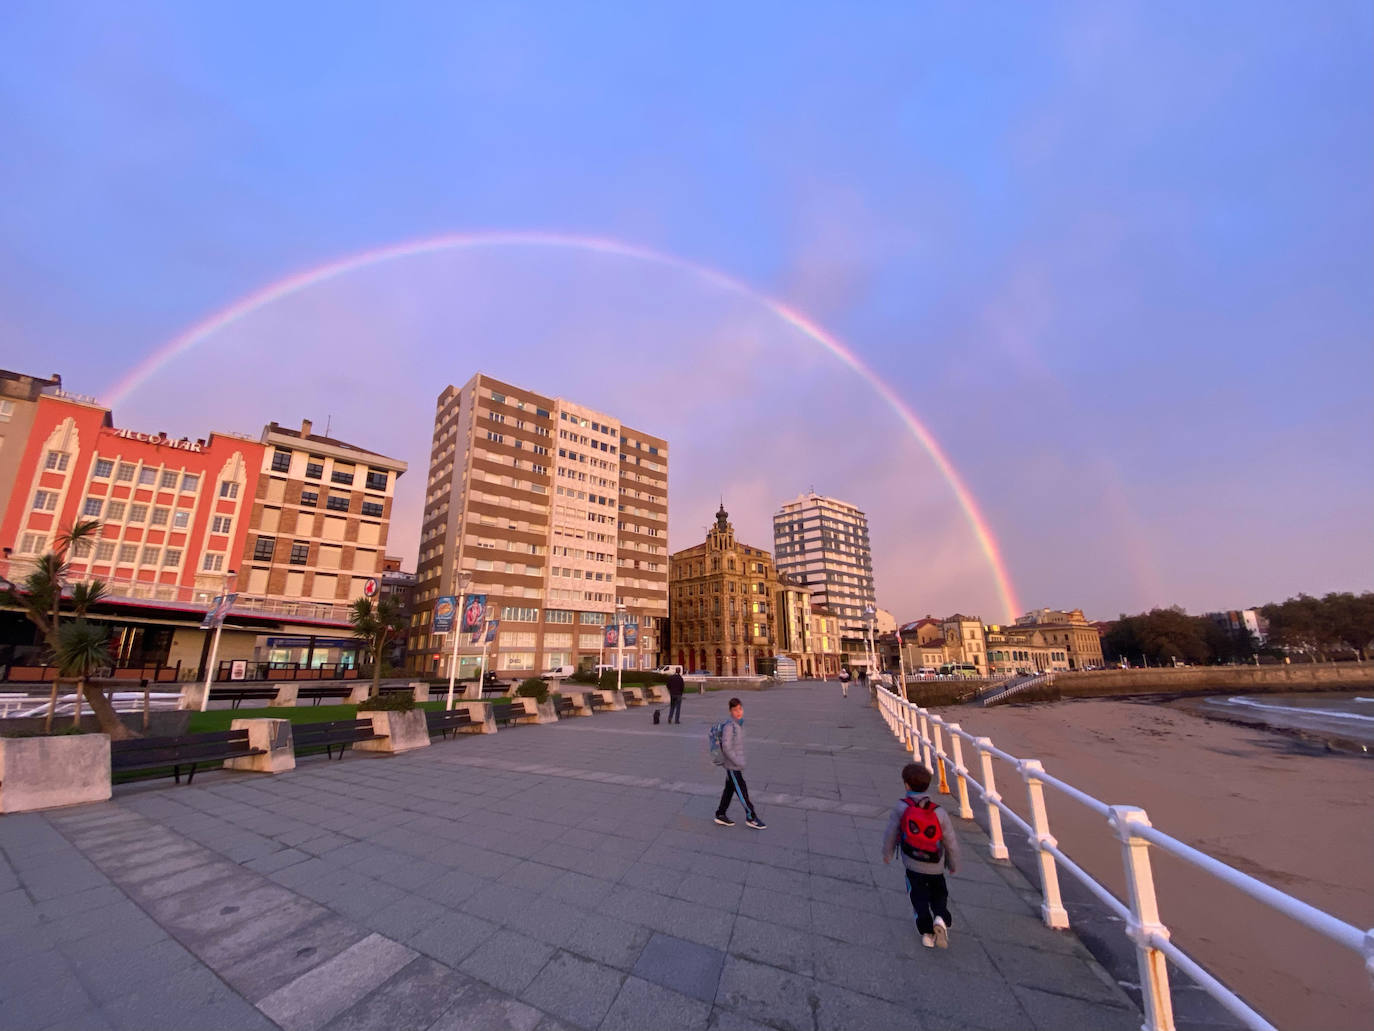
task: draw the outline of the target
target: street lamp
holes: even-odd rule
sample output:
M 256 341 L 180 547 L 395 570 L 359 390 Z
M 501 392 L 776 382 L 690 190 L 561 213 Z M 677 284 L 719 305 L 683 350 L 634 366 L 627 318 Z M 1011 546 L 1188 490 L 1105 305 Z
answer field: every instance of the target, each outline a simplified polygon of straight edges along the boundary
M 874 667 L 876 663 L 876 649 L 873 637 L 874 622 L 876 613 L 872 606 L 867 606 L 864 610 L 864 615 L 868 624 L 868 661 L 870 678 L 874 673 Z
M 623 674 L 623 658 L 626 606 L 622 600 L 617 600 L 615 605 L 617 616 L 617 691 L 621 690 Z
M 452 710 L 457 668 L 458 647 L 462 624 L 461 614 L 465 612 L 466 604 L 466 590 L 469 580 L 469 572 L 460 570 L 456 575 L 458 591 L 454 620 L 450 625 L 452 641 L 449 669 L 449 682 L 445 710 Z M 479 683 L 478 694 L 479 699 L 482 685 Z M 479 681 L 482 675 L 479 671 Z
M 223 624 L 232 605 L 232 600 L 229 596 L 228 584 L 236 575 L 236 571 L 231 569 L 226 572 L 223 578 L 221 600 L 224 604 L 224 610 L 218 613 L 215 621 L 214 634 L 207 664 L 204 688 L 200 707 L 202 712 L 207 710 L 211 687 L 213 681 Z

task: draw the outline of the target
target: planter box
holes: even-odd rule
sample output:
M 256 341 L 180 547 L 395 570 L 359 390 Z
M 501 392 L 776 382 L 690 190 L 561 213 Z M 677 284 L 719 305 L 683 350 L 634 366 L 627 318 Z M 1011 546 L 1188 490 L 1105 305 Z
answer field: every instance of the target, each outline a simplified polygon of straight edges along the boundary
M 573 711 L 571 715 L 581 717 L 590 717 L 595 714 L 589 703 L 589 691 L 565 691 L 561 692 L 563 698 L 571 702 L 573 706 Z
M 470 733 L 493 734 L 497 733 L 498 728 L 489 705 L 479 701 L 455 702 L 453 709 L 457 710 L 462 709 L 467 711 L 472 721 L 472 730 L 464 731 Z
M 414 700 L 417 704 L 431 701 L 431 689 L 427 682 L 419 681 L 421 682 L 410 682 L 408 685 L 412 691 Z
M 670 697 L 666 685 L 660 684 L 654 684 L 652 685 L 646 685 L 643 689 L 648 700 L 653 703 L 661 703 L 666 704 L 670 702 Z
M 243 771 L 263 772 L 274 774 L 293 770 L 296 766 L 292 731 L 290 722 L 286 719 L 264 718 L 243 718 L 231 720 L 231 730 L 248 729 L 250 747 L 265 749 L 265 754 L 224 761 L 224 768 Z
M 643 688 L 635 686 L 626 686 L 620 691 L 627 706 L 642 706 L 646 705 L 645 693 Z
M 372 719 L 374 732 L 383 736 L 375 740 L 355 742 L 352 746 L 354 750 L 369 752 L 398 753 L 429 746 L 430 740 L 424 711 L 416 709 L 408 712 L 392 711 L 358 711 L 358 719 Z
M 523 697 L 516 697 L 513 701 L 513 705 L 524 709 L 528 719 L 533 723 L 540 724 L 557 722 L 558 719 L 552 699 L 540 702 L 533 698 Z
M 595 690 L 593 693 L 598 696 L 600 701 L 608 708 L 612 710 L 624 710 L 627 708 L 624 696 L 621 691 L 613 690 Z
M 110 738 L 102 733 L 64 736 L 0 739 L 0 812 L 11 813 L 108 800 L 111 796 Z

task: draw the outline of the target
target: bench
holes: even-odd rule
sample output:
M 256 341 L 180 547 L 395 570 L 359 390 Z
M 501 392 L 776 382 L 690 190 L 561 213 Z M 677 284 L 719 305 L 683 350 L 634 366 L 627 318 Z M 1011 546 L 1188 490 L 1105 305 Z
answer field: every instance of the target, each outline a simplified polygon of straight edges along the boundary
M 482 699 L 501 698 L 506 697 L 509 689 L 510 684 L 489 684 L 483 686 L 482 693 Z
M 493 719 L 499 725 L 509 725 L 518 720 L 529 717 L 529 715 L 522 706 L 517 706 L 510 702 L 504 704 L 494 703 L 489 706 Z
M 590 692 L 586 695 L 588 707 L 593 710 L 606 709 L 610 707 L 610 703 L 606 702 L 600 695 L 594 692 Z
M 327 685 L 323 686 L 300 686 L 297 696 L 298 700 L 313 699 L 313 704 L 318 705 L 322 699 L 347 699 L 352 693 L 354 689 L 348 686 L 338 685 Z
M 554 706 L 556 714 L 560 720 L 572 717 L 574 713 L 575 707 L 574 701 L 570 698 L 561 697 L 554 700 Z
M 441 732 L 446 739 L 450 734 L 474 725 L 470 715 L 465 709 L 443 711 L 426 710 L 426 720 L 428 732 L 431 736 Z
M 348 746 L 356 742 L 378 739 L 381 735 L 375 733 L 372 719 L 347 721 L 335 721 L 297 724 L 292 727 L 294 750 L 298 754 L 305 749 L 325 747 L 328 758 L 333 758 L 332 748 L 338 746 L 340 760 Z
M 111 770 L 115 773 L 171 768 L 176 783 L 180 785 L 180 771 L 183 766 L 189 767 L 187 785 L 191 783 L 198 765 L 267 754 L 265 749 L 250 747 L 248 729 L 194 734 L 175 737 L 141 738 L 111 741 Z
M 231 701 L 231 709 L 238 709 L 243 700 L 260 700 L 275 701 L 278 696 L 278 687 L 258 687 L 224 688 L 212 685 L 210 697 L 210 701 L 220 701 L 227 700 Z

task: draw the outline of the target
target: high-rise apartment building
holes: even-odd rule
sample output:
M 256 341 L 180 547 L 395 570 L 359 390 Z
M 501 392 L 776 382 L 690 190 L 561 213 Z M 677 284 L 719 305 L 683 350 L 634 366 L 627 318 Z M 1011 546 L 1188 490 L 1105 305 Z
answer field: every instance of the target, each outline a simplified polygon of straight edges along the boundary
M 0 518 L 8 507 L 9 499 L 37 410 L 38 400 L 44 394 L 56 394 L 61 392 L 61 376 L 55 373 L 50 379 L 0 369 Z
M 774 517 L 774 551 L 778 572 L 806 584 L 814 602 L 838 617 L 846 631 L 866 626 L 865 610 L 876 606 L 868 524 L 865 513 L 847 502 L 817 494 L 812 491 L 782 505 Z
M 618 419 L 565 399 L 546 397 L 477 373 L 463 388 L 448 386 L 438 397 L 408 650 L 416 670 L 445 671 L 453 638 L 431 633 L 433 611 L 438 597 L 486 594 L 489 618 L 499 621 L 488 667 L 511 673 L 615 660 L 616 651 L 604 652 L 603 626 L 617 621 L 617 601 L 625 606 L 621 618 L 638 626 L 635 643 L 624 648 L 625 665 L 633 669 L 653 664 L 668 600 L 667 505 L 668 448 L 665 440 L 621 424 Z M 463 640 L 459 650 L 459 669 L 465 675 L 478 661 L 477 646 Z

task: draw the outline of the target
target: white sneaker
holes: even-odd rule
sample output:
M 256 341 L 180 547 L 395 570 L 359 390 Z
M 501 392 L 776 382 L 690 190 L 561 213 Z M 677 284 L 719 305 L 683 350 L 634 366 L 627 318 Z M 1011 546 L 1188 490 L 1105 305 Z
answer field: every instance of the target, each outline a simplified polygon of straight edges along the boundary
M 921 942 L 924 948 L 933 948 L 937 945 L 934 936 L 930 934 L 923 934 L 921 937 Z
M 934 920 L 934 928 L 933 937 L 935 945 L 942 949 L 948 948 L 949 942 L 949 931 L 947 926 L 942 918 L 937 916 Z

